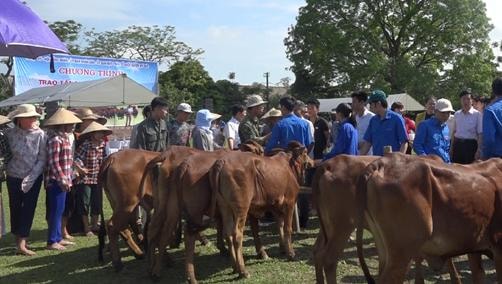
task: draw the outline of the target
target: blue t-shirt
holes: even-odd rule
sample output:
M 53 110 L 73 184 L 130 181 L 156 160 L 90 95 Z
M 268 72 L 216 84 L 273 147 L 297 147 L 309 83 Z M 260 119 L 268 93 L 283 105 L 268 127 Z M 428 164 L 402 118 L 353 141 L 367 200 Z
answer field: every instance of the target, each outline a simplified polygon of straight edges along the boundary
M 485 108 L 483 115 L 482 152 L 482 157 L 486 159 L 494 157 L 502 157 L 502 97 L 498 97 L 497 100 Z
M 373 116 L 370 121 L 368 128 L 364 136 L 364 140 L 368 142 L 373 146 L 373 155 L 383 156 L 384 152 L 384 146 L 391 145 L 394 152 L 399 151 L 402 144 L 408 141 L 408 139 L 405 127 L 404 120 L 402 116 L 390 110 L 387 110 L 383 119 L 378 115 Z
M 423 155 L 434 154 L 442 158 L 444 162 L 451 163 L 449 154 L 450 146 L 450 134 L 449 129 L 446 123 L 441 124 L 441 123 L 436 117 L 432 117 L 432 118 L 425 120 L 419 124 L 413 144 L 414 150 L 417 155 Z
M 358 155 L 358 132 L 354 126 L 347 120 L 344 120 L 338 127 L 338 131 L 336 141 L 333 148 L 329 153 L 325 155 L 323 160 L 327 160 L 340 154 L 354 155 Z
M 307 147 L 313 142 L 311 136 L 310 129 L 306 121 L 303 120 L 292 113 L 285 116 L 280 120 L 276 124 L 273 128 L 271 135 L 266 145 L 265 150 L 266 154 L 275 148 L 281 148 L 286 149 L 289 142 L 293 141 L 297 141 Z

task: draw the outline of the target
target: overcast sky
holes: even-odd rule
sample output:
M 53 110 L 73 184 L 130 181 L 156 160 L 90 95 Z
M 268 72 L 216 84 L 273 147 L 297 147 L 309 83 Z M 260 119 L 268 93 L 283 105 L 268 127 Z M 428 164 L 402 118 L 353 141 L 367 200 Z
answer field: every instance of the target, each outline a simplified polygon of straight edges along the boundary
M 127 0 L 26 0 L 31 8 L 45 20 L 52 22 L 72 19 L 82 24 L 86 28 L 95 28 L 99 31 L 118 29 L 122 29 L 130 25 L 170 25 L 175 27 L 178 39 L 195 48 L 202 48 L 205 52 L 202 56 L 201 61 L 214 80 L 225 79 L 229 72 L 235 72 L 237 81 L 242 84 L 256 82 L 265 83 L 264 72 L 270 72 L 270 83 L 277 83 L 282 78 L 287 77 L 294 78 L 293 74 L 285 69 L 291 65 L 286 56 L 283 41 L 287 34 L 288 27 L 294 24 L 299 8 L 306 3 L 302 0 L 151 0 L 147 1 Z M 502 17 L 497 16 L 497 11 L 502 11 L 502 0 L 484 0 L 487 5 L 487 13 L 495 27 L 490 35 L 493 40 L 502 41 Z M 501 55 L 498 50 L 496 55 Z

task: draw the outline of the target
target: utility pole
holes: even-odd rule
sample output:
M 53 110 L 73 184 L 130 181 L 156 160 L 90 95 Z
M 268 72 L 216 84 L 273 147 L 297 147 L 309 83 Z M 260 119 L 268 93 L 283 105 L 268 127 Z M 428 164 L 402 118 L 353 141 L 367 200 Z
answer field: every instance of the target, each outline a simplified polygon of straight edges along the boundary
M 269 95 L 270 92 L 269 87 L 269 79 L 270 73 L 265 71 L 264 76 L 266 79 L 266 92 L 265 90 L 266 94 L 267 105 L 268 107 Z

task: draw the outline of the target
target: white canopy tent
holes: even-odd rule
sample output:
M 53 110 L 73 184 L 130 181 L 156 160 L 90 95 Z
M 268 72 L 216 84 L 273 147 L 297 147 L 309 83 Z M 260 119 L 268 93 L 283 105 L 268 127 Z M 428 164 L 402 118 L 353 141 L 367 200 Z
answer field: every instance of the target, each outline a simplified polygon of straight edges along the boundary
M 48 102 L 60 102 L 69 107 L 93 107 L 123 105 L 140 105 L 149 104 L 156 94 L 123 74 L 115 77 L 96 80 L 80 82 L 74 82 L 69 84 L 35 88 L 7 99 L 0 102 L 0 107 L 12 106 L 25 103 L 38 104 L 42 104 Z
M 424 106 L 422 105 L 409 95 L 405 93 L 397 94 L 389 95 L 387 99 L 389 109 L 393 102 L 401 102 L 404 106 L 405 111 L 424 111 Z M 347 98 L 340 98 L 322 99 L 318 99 L 320 103 L 320 112 L 330 112 L 334 109 L 341 103 L 351 103 L 351 98 L 349 97 Z

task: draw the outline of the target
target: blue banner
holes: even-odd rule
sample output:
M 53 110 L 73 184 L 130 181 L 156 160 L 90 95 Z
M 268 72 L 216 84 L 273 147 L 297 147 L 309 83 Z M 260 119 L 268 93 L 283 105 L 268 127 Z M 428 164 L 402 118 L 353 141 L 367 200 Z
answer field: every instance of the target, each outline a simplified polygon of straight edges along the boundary
M 123 59 L 102 58 L 94 57 L 53 54 L 55 73 L 50 73 L 50 55 L 44 56 L 33 59 L 14 57 L 15 95 L 20 94 L 32 88 L 65 84 L 72 82 L 77 82 L 93 80 L 116 76 L 125 73 L 130 78 L 149 89 L 154 93 L 158 93 L 158 64 L 154 62 L 138 61 Z

